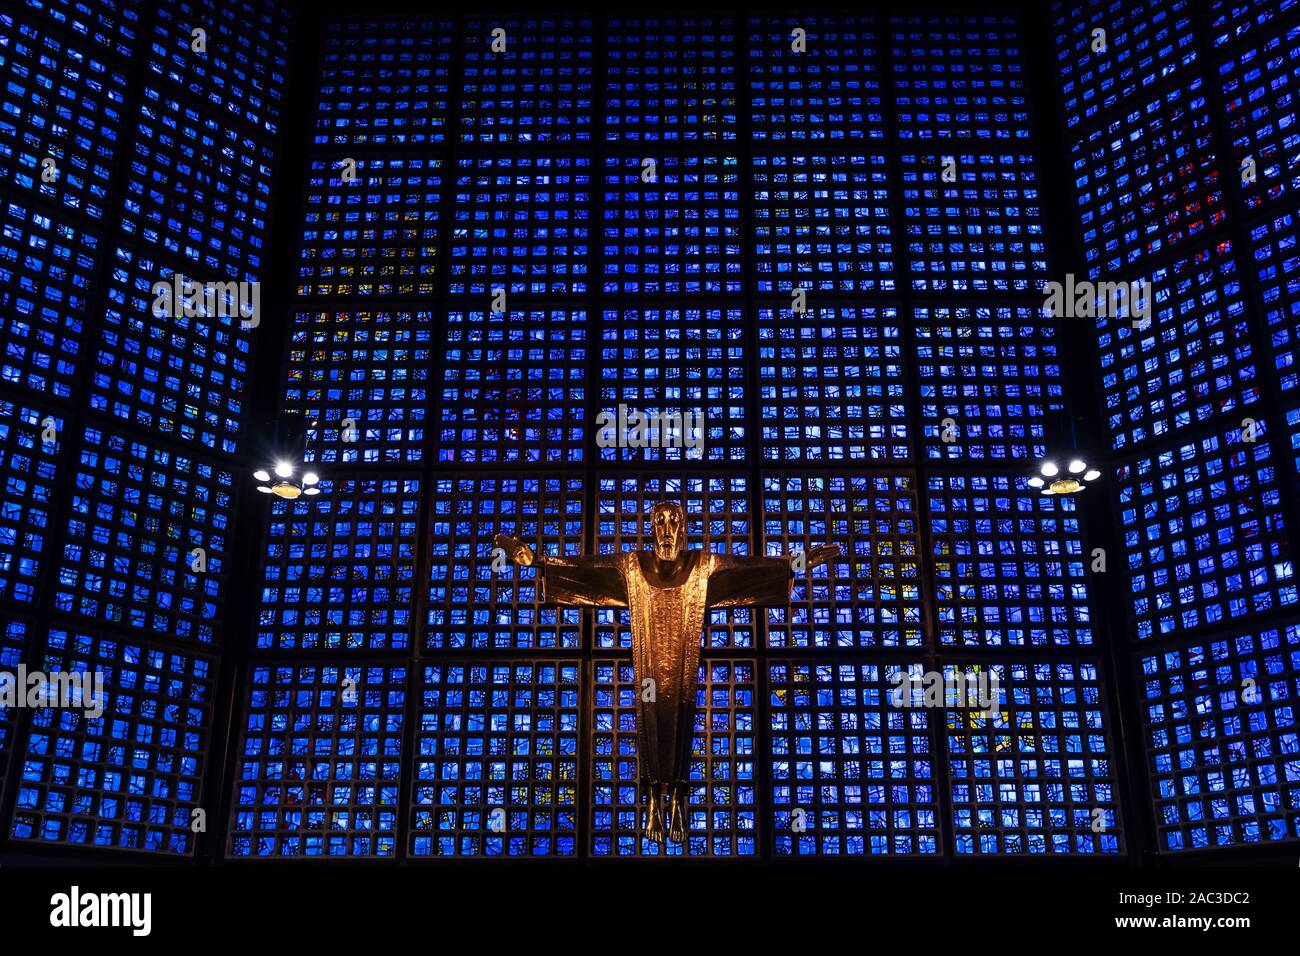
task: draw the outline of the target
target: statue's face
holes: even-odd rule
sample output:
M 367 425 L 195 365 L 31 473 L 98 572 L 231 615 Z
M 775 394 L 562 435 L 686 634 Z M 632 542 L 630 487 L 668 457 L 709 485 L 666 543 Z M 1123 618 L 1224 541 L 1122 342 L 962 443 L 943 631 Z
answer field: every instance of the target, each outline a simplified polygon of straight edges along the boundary
M 652 526 L 655 544 L 655 552 L 658 559 L 664 561 L 674 560 L 685 545 L 685 522 L 683 510 L 677 504 L 657 507 L 652 513 Z

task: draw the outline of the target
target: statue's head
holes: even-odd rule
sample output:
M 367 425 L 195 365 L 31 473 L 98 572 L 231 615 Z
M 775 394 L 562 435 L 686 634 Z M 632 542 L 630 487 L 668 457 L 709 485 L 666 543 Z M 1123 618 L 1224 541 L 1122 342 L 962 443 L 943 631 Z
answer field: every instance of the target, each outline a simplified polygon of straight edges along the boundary
M 686 524 L 684 511 L 680 504 L 662 501 L 655 504 L 651 511 L 651 525 L 653 530 L 656 556 L 661 561 L 673 561 L 686 546 Z

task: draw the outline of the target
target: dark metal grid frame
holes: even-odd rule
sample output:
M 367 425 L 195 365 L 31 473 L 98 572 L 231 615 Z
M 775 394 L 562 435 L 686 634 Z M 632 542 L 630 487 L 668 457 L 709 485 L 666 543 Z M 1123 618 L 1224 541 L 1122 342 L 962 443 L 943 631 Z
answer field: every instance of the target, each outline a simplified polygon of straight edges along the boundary
M 264 138 L 278 135 L 291 32 L 286 16 L 273 17 L 262 0 L 163 0 L 158 4 L 149 43 L 148 70 L 153 76 L 170 80 L 193 103 L 204 103 Z M 194 28 L 205 29 L 209 49 L 219 45 L 231 54 L 225 60 L 195 59 L 191 49 Z
M 102 52 L 114 54 L 124 59 L 132 59 L 142 35 L 140 5 L 139 0 L 115 0 L 110 4 L 100 0 L 23 0 L 29 13 L 34 11 L 49 17 L 49 23 L 80 43 L 88 40 L 102 48 Z
M 416 477 L 355 472 L 321 478 L 319 496 L 273 502 L 262 569 L 262 587 L 256 639 L 260 649 L 311 651 L 347 649 L 404 650 L 415 641 L 411 607 L 416 586 L 415 555 L 420 546 L 416 534 L 422 482 Z
M 148 635 L 194 645 L 213 645 L 219 631 L 223 588 L 233 552 L 231 537 L 235 476 L 223 462 L 178 451 L 90 423 L 66 439 L 76 450 L 65 528 L 57 529 L 61 545 L 53 602 L 55 610 L 81 619 L 88 628 L 96 622 L 111 622 Z
M 523 36 L 512 36 L 509 28 L 496 20 L 472 19 L 462 25 L 459 127 L 459 143 L 466 145 L 542 144 L 589 145 L 593 140 L 596 80 L 593 21 L 589 18 L 567 17 L 512 19 L 507 26 L 523 26 Z M 507 53 L 512 43 L 524 45 L 524 58 L 505 62 L 491 48 L 493 29 L 503 29 Z M 526 117 L 535 123 L 525 130 L 519 121 Z
M 826 293 L 894 293 L 897 261 L 903 234 L 889 229 L 891 195 L 898 193 L 900 182 L 889 178 L 885 158 L 876 151 L 878 144 L 871 143 L 872 153 L 832 153 L 828 143 L 817 150 L 788 155 L 769 152 L 749 154 L 751 230 L 749 240 L 757 294 L 790 296 L 800 288 L 810 296 Z
M 1207 12 L 1209 19 L 1209 41 L 1216 49 L 1232 43 L 1251 33 L 1254 29 L 1268 25 L 1275 19 L 1282 18 L 1294 13 L 1297 0 L 1210 0 Z
M 169 85 L 158 86 L 147 57 L 132 53 L 137 39 L 148 36 L 159 13 L 157 6 L 140 8 L 131 0 L 124 0 L 123 6 L 131 8 L 120 18 L 100 2 L 79 3 L 74 11 L 64 0 L 41 4 L 40 13 L 50 15 L 43 29 L 69 44 L 93 53 L 90 47 L 98 44 L 113 63 L 129 72 L 124 114 L 133 115 L 148 91 L 155 96 Z M 223 637 L 223 644 L 237 649 L 225 666 L 214 668 L 217 683 L 209 759 L 217 771 L 202 778 L 202 807 L 214 811 L 226 790 L 223 773 L 225 740 L 238 659 L 243 656 L 247 624 Z M 87 312 L 83 348 L 68 369 L 69 388 L 66 397 L 48 397 L 58 418 L 69 415 L 60 433 L 76 438 L 84 423 L 104 428 L 89 409 L 90 350 L 99 336 L 95 308 Z M 0 192 L 41 214 L 92 234 L 104 228 L 82 209 L 72 209 L 25 190 L 20 195 L 7 185 Z M 123 210 L 131 167 L 127 148 L 116 149 L 102 206 L 109 210 Z M 56 561 L 50 560 L 42 572 L 40 619 L 54 624 L 69 621 L 69 627 L 80 631 L 84 625 L 55 606 Z M 111 247 L 102 238 L 84 294 L 91 304 L 107 299 Z M 165 455 L 186 454 L 167 436 L 138 430 L 134 425 L 115 423 L 109 427 L 129 441 L 142 440 Z M 62 529 L 70 518 L 75 485 L 69 482 L 52 503 L 53 524 Z M 240 588 L 233 588 L 226 598 L 228 616 L 240 626 L 249 608 Z M 0 797 L 0 819 L 11 820 L 20 784 L 15 774 Z M 133 640 L 138 636 L 131 626 L 102 620 L 94 624 L 94 633 Z M 137 862 L 166 862 L 159 856 L 112 848 L 95 849 L 94 858 L 130 857 Z M 39 846 L 43 857 L 70 859 L 85 857 L 85 849 L 51 843 Z M 221 826 L 195 835 L 200 860 L 212 860 L 213 841 L 223 835 Z M 60 441 L 59 467 L 71 471 L 77 467 L 77 440 Z M 269 322 L 263 334 L 275 335 L 278 294 L 273 285 L 266 311 Z M 14 738 L 21 744 L 26 739 L 31 712 L 25 709 L 19 716 Z M 246 122 L 244 139 L 250 148 L 268 135 Z M 187 115 L 197 118 L 206 106 L 185 93 Z M 247 521 L 236 522 L 234 537 L 247 542 L 251 537 Z M 206 271 L 201 265 L 185 263 L 184 270 L 191 278 Z M 252 581 L 252 565 L 237 569 L 237 577 Z M 17 846 L 7 838 L 7 826 L 0 835 L 0 845 Z M 164 642 L 177 639 L 173 633 L 151 635 Z M 255 403 L 263 410 L 274 407 L 273 398 Z M 12 394 L 15 386 L 0 382 L 0 391 Z M 251 432 L 250 416 L 245 415 L 241 427 Z M 282 177 L 278 168 L 269 174 L 278 182 Z M 13 394 L 17 401 L 30 401 L 30 396 Z M 209 272 L 207 279 L 229 279 Z M 289 263 L 275 271 L 288 274 Z M 165 250 L 159 250 L 162 259 L 172 258 Z M 177 650 L 187 654 L 193 649 L 178 646 Z M 275 16 L 289 16 L 276 7 Z M 266 381 L 256 387 L 265 391 Z
M 762 800 L 762 795 L 761 797 L 758 798 Z M 756 458 L 755 460 L 757 460 Z
M 733 155 L 675 155 L 661 153 L 662 143 L 647 144 L 648 157 L 606 156 L 603 168 L 603 205 L 606 215 L 601 226 L 603 292 L 608 294 L 655 295 L 738 294 L 743 286 L 738 260 L 743 237 L 739 226 L 740 180 L 737 158 Z
M 1047 279 L 1046 245 L 1033 155 L 1027 152 L 972 152 L 960 148 L 949 154 L 904 152 L 901 157 L 902 179 L 897 186 L 907 228 L 900 239 L 905 241 L 913 290 L 919 293 L 1036 293 Z M 955 181 L 945 179 L 950 169 Z
M 1292 130 L 1297 122 L 1296 89 L 1300 81 L 1300 30 L 1293 29 L 1285 33 L 1266 34 L 1219 64 L 1216 81 L 1221 84 L 1232 150 L 1225 164 L 1225 169 L 1239 171 L 1233 179 L 1241 206 L 1255 213 L 1281 202 L 1283 208 L 1296 208 L 1295 191 L 1300 188 L 1300 175 L 1294 171 L 1300 157 Z
M 498 288 L 510 295 L 521 294 L 584 297 L 589 283 L 590 248 L 596 240 L 590 207 L 592 194 L 598 190 L 599 170 L 587 153 L 577 151 L 555 155 L 503 153 L 455 156 L 455 169 L 453 235 L 445 257 L 450 278 L 449 295 L 474 294 L 485 300 Z
M 51 508 L 59 483 L 58 459 L 59 439 L 64 422 L 24 403 L 16 403 L 0 394 L 0 479 L 4 494 L 3 509 L 0 513 L 0 598 L 31 606 L 42 596 L 37 591 L 43 561 L 54 560 L 53 554 L 46 555 L 46 542 L 61 531 L 52 522 Z M 46 441 L 47 429 L 53 426 L 55 441 Z
M 1295 605 L 1300 601 L 1282 507 L 1289 483 L 1272 454 L 1273 443 L 1282 441 L 1279 417 L 1196 438 L 1187 438 L 1173 448 L 1156 450 L 1116 469 L 1115 482 L 1129 570 L 1135 638 L 1141 641 L 1176 634 L 1183 639 L 1211 627 Z
M 943 671 L 946 682 L 980 671 L 999 680 L 998 701 L 990 712 L 975 706 L 945 709 L 956 853 L 965 856 L 1003 856 L 1027 854 L 1120 855 L 1125 852 L 1109 723 L 1100 666 L 1093 660 L 1043 660 L 1020 658 L 990 662 L 944 660 Z
M 1091 130 L 1080 129 L 1071 140 L 1071 157 L 1085 238 L 1084 246 L 1089 278 L 1112 280 L 1119 270 L 1148 264 L 1152 255 L 1193 242 L 1204 242 L 1203 234 L 1226 218 L 1230 200 L 1224 191 L 1220 152 L 1213 145 L 1213 120 L 1203 80 L 1196 76 L 1161 96 L 1148 96 L 1129 113 Z
M 27 618 L 0 611 L 0 670 L 13 674 L 28 658 L 33 626 Z M 2 793 L 12 759 L 11 755 L 15 742 L 18 723 L 18 708 L 11 708 L 0 704 L 0 793 Z
M 1278 391 L 1291 401 L 1300 388 L 1300 253 L 1296 252 L 1300 238 L 1300 210 L 1277 210 L 1249 228 L 1249 244 L 1241 258 L 1248 270 L 1253 262 L 1256 271 L 1254 275 L 1262 302 L 1262 316 L 1267 328 L 1269 348 L 1261 354 L 1272 357 Z
M 274 151 L 267 140 L 253 139 L 205 105 L 195 103 L 159 84 L 146 86 L 135 119 L 121 223 L 124 235 L 176 257 L 203 274 L 228 280 L 256 281 L 264 277 L 265 234 L 268 228 Z

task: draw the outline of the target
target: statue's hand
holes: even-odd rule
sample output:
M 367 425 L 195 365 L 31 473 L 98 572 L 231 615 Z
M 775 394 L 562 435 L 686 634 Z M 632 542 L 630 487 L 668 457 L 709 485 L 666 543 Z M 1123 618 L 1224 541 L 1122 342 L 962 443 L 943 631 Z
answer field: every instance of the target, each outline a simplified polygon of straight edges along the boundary
M 836 544 L 826 544 L 811 549 L 808 558 L 808 564 L 809 568 L 818 566 L 832 560 L 840 555 L 841 551 L 840 545 Z
M 511 561 L 523 567 L 529 567 L 534 563 L 535 557 L 531 548 L 516 538 L 503 534 L 497 534 L 494 539 L 494 545 L 503 550 Z
M 838 556 L 841 551 L 839 544 L 828 544 L 812 548 L 805 552 L 796 552 L 790 556 L 792 568 L 796 574 L 806 573 Z

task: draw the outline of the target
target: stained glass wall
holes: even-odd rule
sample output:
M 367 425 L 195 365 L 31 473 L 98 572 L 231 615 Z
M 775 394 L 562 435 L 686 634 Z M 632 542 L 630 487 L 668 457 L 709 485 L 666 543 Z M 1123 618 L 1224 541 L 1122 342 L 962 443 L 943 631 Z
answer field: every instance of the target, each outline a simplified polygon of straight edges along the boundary
M 307 420 L 307 457 L 322 474 L 321 496 L 272 506 L 258 579 L 259 618 L 241 698 L 226 854 L 233 859 L 793 858 L 1121 857 L 1127 852 L 1109 695 L 1079 512 L 1070 501 L 1041 499 L 1023 480 L 1067 398 L 1060 331 L 1039 309 L 1050 262 L 1021 21 L 1007 16 L 533 18 L 325 18 L 307 155 L 282 408 Z M 492 550 L 495 533 L 511 533 L 548 556 L 645 547 L 649 505 L 665 497 L 685 504 L 690 547 L 775 556 L 835 541 L 843 554 L 794 582 L 788 607 L 713 609 L 705 618 L 685 843 L 656 846 L 638 834 L 635 698 L 628 612 L 557 607 L 543 601 L 536 570 L 511 566 Z M 601 423 L 621 413 L 700 414 L 693 441 L 662 447 L 604 441 Z M 985 681 L 985 702 L 898 692 L 929 677 Z
M 1296 532 L 1295 396 L 1292 221 L 1297 211 L 1294 165 L 1295 56 L 1300 40 L 1295 6 L 1287 3 L 1212 3 L 1207 18 L 1195 3 L 1170 0 L 1122 4 L 1059 2 L 1052 7 L 1064 142 L 1081 215 L 1078 242 L 1079 279 L 1150 282 L 1154 299 L 1148 323 L 1120 316 L 1095 321 L 1103 435 L 1112 450 L 1112 503 L 1118 523 L 1119 619 L 1133 681 L 1142 741 L 1131 741 L 1145 769 L 1155 852 L 1173 856 L 1300 839 L 1293 624 L 1300 612 L 1292 543 Z
M 1295 4 L 1068 0 L 1026 14 L 904 10 L 802 16 L 291 13 L 264 0 L 22 1 L 0 16 L 0 472 L 0 664 L 104 676 L 103 715 L 72 707 L 0 707 L 0 825 L 6 850 L 229 862 L 682 859 L 792 861 L 1124 860 L 1300 840 L 1295 727 L 1297 593 L 1290 544 L 1300 457 L 1293 165 Z M 638 833 L 636 696 L 628 612 L 548 604 L 535 569 L 513 567 L 492 546 L 503 532 L 552 557 L 645 547 L 649 506 L 664 497 L 684 503 L 690 547 L 768 557 L 839 543 L 839 557 L 793 578 L 789 604 L 705 614 L 684 843 L 656 846 Z M 1026 482 L 1063 412 L 1092 417 L 1108 481 L 1082 498 L 1044 497 Z M 248 500 L 250 463 L 266 431 L 258 412 L 304 422 L 303 462 L 321 474 L 317 497 Z M 1096 281 L 1152 281 L 1150 323 L 1048 315 L 1043 284 L 1067 274 Z M 253 328 L 237 314 L 156 315 L 155 282 L 266 282 L 277 313 Z M 607 442 L 605 423 L 631 413 L 687 416 L 677 444 Z
M 6 847 L 23 852 L 73 850 L 135 858 L 195 859 L 219 813 L 222 771 L 215 765 L 219 680 L 229 634 L 237 512 L 248 423 L 251 365 L 258 348 L 258 314 L 217 309 L 217 296 L 187 310 L 159 303 L 155 283 L 258 283 L 269 278 L 267 248 L 291 37 L 292 14 L 276 2 L 195 0 L 60 2 L 22 0 L 0 11 L 0 464 L 5 488 L 0 530 L 0 666 L 74 677 L 99 675 L 99 692 L 0 709 L 0 803 Z

